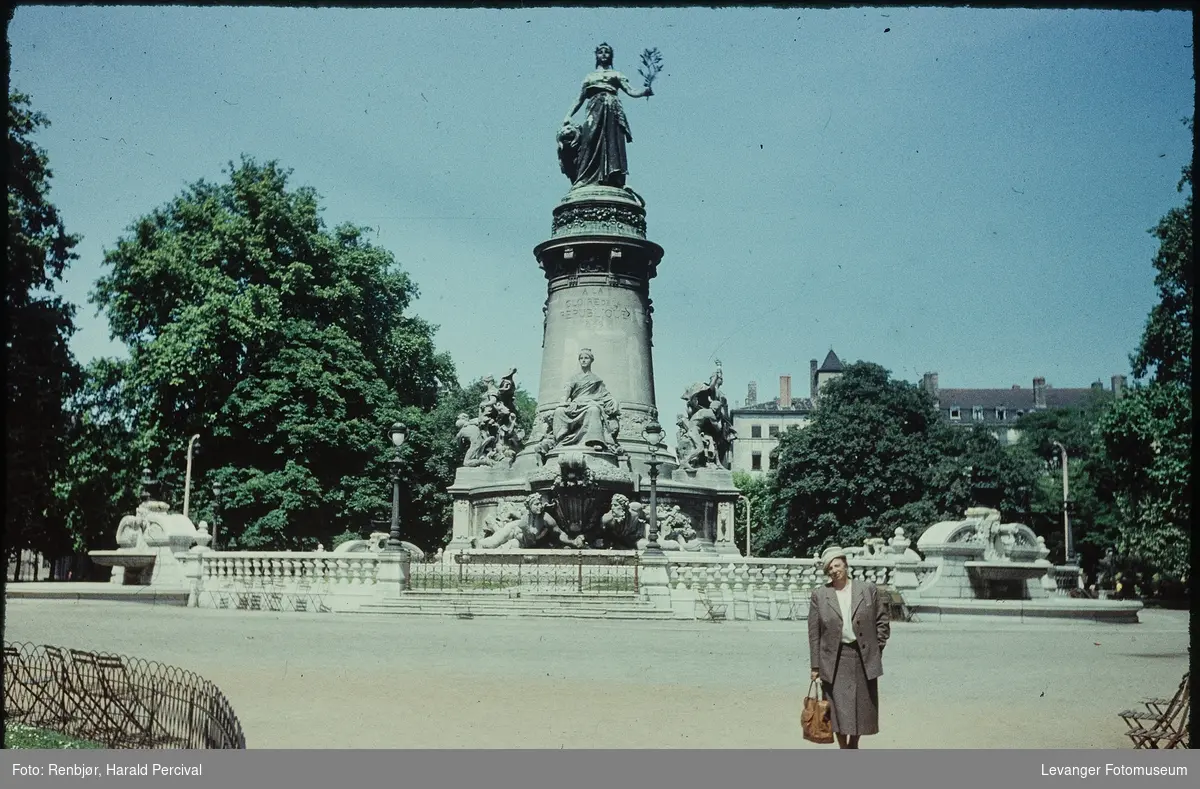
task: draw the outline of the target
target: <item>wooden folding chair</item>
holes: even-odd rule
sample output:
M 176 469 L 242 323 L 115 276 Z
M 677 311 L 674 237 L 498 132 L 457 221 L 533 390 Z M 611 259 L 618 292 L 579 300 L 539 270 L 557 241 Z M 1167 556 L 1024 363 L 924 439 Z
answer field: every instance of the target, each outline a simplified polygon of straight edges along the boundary
M 101 691 L 106 702 L 110 719 L 116 728 L 122 732 L 123 740 L 127 745 L 137 747 L 154 747 L 156 740 L 154 730 L 157 717 L 157 706 L 154 693 L 144 693 L 132 679 L 123 660 L 118 656 L 84 653 L 95 668 Z
M 807 619 L 810 598 L 805 593 L 789 590 L 788 594 L 786 619 L 797 621 Z
M 700 589 L 696 591 L 698 596 L 697 603 L 704 608 L 704 614 L 703 618 L 713 622 L 726 621 L 728 603 L 713 601 L 710 597 L 707 589 Z
M 114 709 L 114 702 L 105 687 L 96 654 L 88 651 L 71 649 L 67 673 L 66 692 L 76 711 L 77 722 L 82 729 L 80 735 L 103 743 L 113 748 L 125 745 L 126 733 L 123 717 L 119 711 Z
M 72 733 L 67 729 L 74 729 L 80 722 L 80 712 L 71 691 L 72 686 L 70 665 L 65 653 L 58 647 L 47 645 L 41 647 L 46 660 L 46 667 L 38 672 L 40 679 L 45 678 L 47 691 L 44 697 L 47 713 L 39 718 L 39 725 L 46 726 L 63 733 Z
M 43 726 L 49 724 L 61 724 L 66 716 L 61 704 L 61 697 L 52 671 L 44 664 L 39 665 L 38 661 L 27 661 L 17 647 L 5 645 L 3 649 L 4 661 L 4 691 L 6 706 L 6 714 L 10 720 L 22 722 L 32 726 Z
M 1159 749 L 1189 748 L 1190 699 L 1185 697 L 1179 705 L 1174 718 L 1164 718 L 1150 729 L 1138 729 L 1128 732 L 1136 748 Z
M 1146 710 L 1124 710 L 1118 714 L 1129 727 L 1126 733 L 1136 749 L 1163 749 L 1179 747 L 1181 743 L 1186 747 L 1188 733 L 1190 709 L 1190 672 L 1184 674 L 1179 687 L 1174 696 L 1168 700 L 1157 698 L 1145 700 Z
M 912 622 L 915 617 L 905 602 L 902 593 L 895 589 L 889 587 L 880 590 L 884 597 L 885 604 L 889 605 L 889 616 L 894 621 Z

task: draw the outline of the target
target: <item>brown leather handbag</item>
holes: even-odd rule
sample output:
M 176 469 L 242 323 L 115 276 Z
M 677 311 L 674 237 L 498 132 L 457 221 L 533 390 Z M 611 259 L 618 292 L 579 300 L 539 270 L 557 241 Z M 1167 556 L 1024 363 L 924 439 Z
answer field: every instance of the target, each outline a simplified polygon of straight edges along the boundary
M 820 684 L 814 679 L 803 702 L 801 721 L 804 739 L 818 744 L 831 744 L 834 740 L 834 735 L 832 729 L 830 702 L 826 699 L 821 698 Z

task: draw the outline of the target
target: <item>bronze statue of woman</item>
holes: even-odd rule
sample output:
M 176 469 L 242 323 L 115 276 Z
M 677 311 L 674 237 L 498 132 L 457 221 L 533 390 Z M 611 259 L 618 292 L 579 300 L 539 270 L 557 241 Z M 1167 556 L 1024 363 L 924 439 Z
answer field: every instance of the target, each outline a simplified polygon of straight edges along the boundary
M 560 166 L 574 186 L 597 185 L 624 187 L 627 171 L 626 143 L 633 141 L 627 121 L 617 94 L 621 90 L 634 99 L 654 95 L 649 85 L 640 91 L 632 88 L 627 78 L 612 68 L 613 50 L 608 44 L 602 43 L 595 49 L 596 69 L 585 77 L 579 98 L 565 118 L 558 136 Z M 572 117 L 586 104 L 584 117 L 579 126 L 572 125 Z

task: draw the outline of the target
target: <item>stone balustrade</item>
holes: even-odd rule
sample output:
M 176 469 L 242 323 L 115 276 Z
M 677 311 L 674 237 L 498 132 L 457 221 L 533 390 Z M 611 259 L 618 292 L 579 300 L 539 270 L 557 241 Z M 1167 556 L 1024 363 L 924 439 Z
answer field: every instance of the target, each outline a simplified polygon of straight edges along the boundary
M 727 619 L 806 619 L 811 591 L 827 582 L 817 559 L 755 558 L 699 553 L 661 553 L 658 559 L 633 552 L 560 551 L 468 551 L 446 555 L 433 562 L 410 562 L 406 554 L 389 559 L 381 553 L 277 552 L 218 552 L 195 548 L 185 559 L 192 582 L 191 606 L 272 610 L 344 611 L 381 598 L 416 591 L 468 591 L 521 589 L 528 592 L 563 593 L 620 592 L 658 599 L 655 607 L 670 608 L 678 619 L 705 618 L 719 606 Z M 855 551 L 849 562 L 852 577 L 898 591 L 910 605 L 919 604 L 938 583 L 945 583 L 946 558 L 923 560 L 911 550 L 878 550 L 868 553 Z M 1057 567 L 1045 576 L 1047 586 L 1058 585 L 1058 596 L 1066 596 L 1079 585 L 1078 567 Z M 386 574 L 380 570 L 389 560 L 393 566 Z M 663 569 L 658 577 L 651 568 L 655 565 Z
M 671 606 L 677 618 L 704 618 L 712 606 L 721 606 L 728 619 L 805 619 L 812 590 L 827 582 L 817 559 L 784 559 L 692 556 L 671 556 L 667 561 Z M 852 558 L 850 564 L 852 578 L 869 581 L 879 586 L 916 589 L 922 581 L 932 578 L 937 568 L 937 564 L 918 561 L 904 561 L 894 554 L 880 554 L 871 558 Z
M 375 584 L 378 556 L 370 554 L 335 554 L 324 552 L 303 553 L 281 552 L 212 552 L 204 554 L 201 560 L 201 579 L 205 587 L 219 587 L 232 584 L 261 584 L 297 588 L 308 585 L 346 586 Z
M 322 611 L 350 610 L 375 597 L 378 576 L 379 556 L 371 553 L 289 552 L 216 552 L 204 550 L 189 556 L 189 574 L 192 579 L 192 591 L 189 604 L 197 607 L 240 608 L 274 610 Z

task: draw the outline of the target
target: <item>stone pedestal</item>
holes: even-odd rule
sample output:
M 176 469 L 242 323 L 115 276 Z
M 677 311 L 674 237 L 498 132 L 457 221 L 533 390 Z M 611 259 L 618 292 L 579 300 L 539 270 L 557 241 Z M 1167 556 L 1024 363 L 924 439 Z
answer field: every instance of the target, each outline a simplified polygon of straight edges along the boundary
M 512 465 L 460 468 L 449 491 L 455 500 L 450 551 L 466 548 L 483 535 L 488 522 L 506 519 L 535 493 L 554 503 L 553 518 L 570 535 L 596 531 L 617 494 L 649 508 L 649 451 L 643 432 L 647 424 L 660 420 L 655 399 L 653 360 L 653 309 L 649 287 L 664 251 L 646 237 L 646 213 L 644 201 L 631 189 L 606 186 L 574 187 L 553 211 L 551 237 L 533 250 L 547 283 L 538 410 L 534 429 Z M 678 469 L 672 449 L 663 445 L 657 456 L 662 462 L 657 486 L 660 515 L 677 506 L 698 534 L 686 547 L 690 551 L 737 554 L 733 539 L 733 506 L 738 494 L 728 469 Z M 567 387 L 581 371 L 580 350 L 591 350 L 590 372 L 601 381 L 620 413 L 604 412 L 605 427 L 615 430 L 615 446 L 557 445 L 553 425 L 554 412 L 568 400 Z M 672 418 L 662 429 L 673 435 Z
M 565 386 L 579 370 L 578 355 L 581 348 L 590 348 L 595 356 L 593 370 L 604 382 L 621 409 L 618 442 L 632 456 L 648 456 L 641 430 L 657 417 L 652 356 L 653 310 L 648 284 L 655 275 L 664 250 L 646 238 L 646 210 L 640 198 L 629 189 L 602 186 L 574 188 L 554 210 L 551 238 L 535 247 L 534 254 L 547 280 L 547 299 L 544 305 L 543 353 L 538 400 L 538 418 L 546 421 L 563 399 Z
M 380 553 L 376 579 L 378 598 L 385 600 L 397 600 L 409 586 L 411 559 L 406 551 L 390 551 Z
M 656 552 L 646 551 L 640 557 L 640 568 L 639 585 L 644 598 L 649 601 L 656 610 L 672 610 L 672 600 L 668 570 L 668 557 L 661 551 Z

